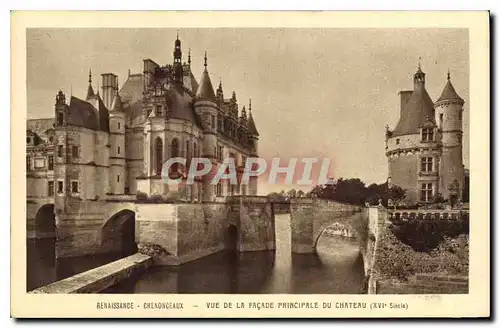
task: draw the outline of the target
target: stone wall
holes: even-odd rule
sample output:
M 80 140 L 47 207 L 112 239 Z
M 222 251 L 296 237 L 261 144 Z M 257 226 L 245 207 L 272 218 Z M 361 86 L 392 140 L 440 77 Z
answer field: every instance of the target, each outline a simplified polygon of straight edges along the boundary
M 292 198 L 290 207 L 292 242 L 292 252 L 297 253 L 310 253 L 315 252 L 315 247 L 318 239 L 322 232 L 329 226 L 335 223 L 350 224 L 356 220 L 367 220 L 365 210 L 359 206 L 332 201 L 306 198 Z
M 238 232 L 238 245 L 237 250 L 241 252 L 250 251 L 275 250 L 276 246 L 275 237 L 275 219 L 271 203 L 266 197 L 252 196 L 235 196 L 227 198 L 229 209 L 228 217 L 229 221 L 236 225 Z

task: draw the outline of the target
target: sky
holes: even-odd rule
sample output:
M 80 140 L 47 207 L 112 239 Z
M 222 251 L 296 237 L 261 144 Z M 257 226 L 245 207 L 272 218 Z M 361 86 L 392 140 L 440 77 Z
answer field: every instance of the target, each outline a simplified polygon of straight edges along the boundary
M 187 50 L 191 47 L 192 69 L 198 82 L 202 74 L 204 51 L 208 52 L 208 69 L 214 87 L 221 79 L 226 99 L 235 91 L 240 107 L 252 100 L 252 111 L 259 133 L 259 155 L 270 162 L 273 157 L 288 158 L 318 157 L 330 159 L 330 178 L 359 178 L 367 184 L 386 182 L 388 166 L 385 151 L 385 125 L 393 129 L 399 118 L 399 91 L 413 89 L 413 77 L 419 62 L 426 75 L 426 88 L 434 101 L 438 98 L 446 82 L 446 72 L 450 71 L 452 82 L 457 92 L 464 100 L 464 165 L 469 166 L 469 46 L 467 29 L 419 29 L 305 28 L 269 29 L 257 28 L 235 29 L 224 28 L 210 29 L 84 29 L 27 29 L 27 118 L 53 117 L 55 95 L 59 90 L 84 99 L 88 84 L 88 70 L 92 69 L 94 90 L 100 82 L 100 74 L 111 72 L 118 75 L 119 85 L 123 84 L 130 68 L 131 73 L 142 73 L 143 59 L 149 58 L 161 65 L 173 63 L 173 47 L 177 32 L 182 43 L 183 61 L 187 61 Z M 280 184 L 269 185 L 260 179 L 259 194 L 295 187 L 308 192 L 310 186 L 287 186 Z

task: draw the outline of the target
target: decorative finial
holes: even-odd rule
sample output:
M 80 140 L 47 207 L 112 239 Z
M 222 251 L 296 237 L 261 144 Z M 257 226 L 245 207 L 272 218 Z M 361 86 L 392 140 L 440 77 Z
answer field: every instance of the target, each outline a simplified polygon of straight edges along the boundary
M 222 89 L 222 80 L 220 76 L 220 80 L 219 78 L 220 82 L 219 83 L 219 88 Z
M 89 83 L 90 85 L 92 81 L 91 70 L 92 69 L 89 69 Z
M 128 69 L 128 74 L 129 78 L 131 74 L 131 70 L 129 69 Z
M 450 80 L 450 71 L 448 68 L 447 76 L 447 80 Z
M 191 65 L 191 50 L 189 47 L 188 52 L 188 63 L 190 67 Z
M 207 66 L 207 51 L 205 51 L 204 62 L 205 70 Z
M 176 39 L 179 40 L 179 30 L 177 30 Z
M 251 111 L 251 97 L 249 100 L 249 111 Z
M 418 68 L 420 71 L 421 67 L 421 61 L 422 57 L 420 56 L 419 55 L 418 62 Z

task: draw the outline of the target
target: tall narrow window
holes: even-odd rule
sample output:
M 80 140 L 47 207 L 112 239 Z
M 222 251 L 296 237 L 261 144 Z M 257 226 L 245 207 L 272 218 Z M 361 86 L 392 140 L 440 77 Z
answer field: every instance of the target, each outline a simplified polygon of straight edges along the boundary
M 193 155 L 194 157 L 198 157 L 197 149 L 197 145 L 195 141 L 193 144 Z
M 431 157 L 422 157 L 421 160 L 421 171 L 424 172 L 432 172 L 433 170 L 433 158 Z
M 63 147 L 62 145 L 58 145 L 57 150 L 57 156 L 59 157 L 63 157 Z
M 119 184 L 120 180 L 120 175 L 117 175 L 117 181 Z
M 53 155 L 49 155 L 48 158 L 48 170 L 53 170 L 54 168 L 54 157 Z
M 162 107 L 161 105 L 157 105 L 156 108 L 156 116 L 160 117 L 163 116 L 163 112 Z
M 77 181 L 71 181 L 71 192 L 74 193 L 78 193 L 79 191 L 79 182 Z
M 442 113 L 440 113 L 439 116 L 439 123 L 441 129 L 442 127 L 444 118 L 444 114 Z
M 433 193 L 432 187 L 432 183 L 424 183 L 422 184 L 421 185 L 420 196 L 420 200 L 424 202 L 427 202 L 432 200 L 432 191 Z
M 156 168 L 156 175 L 161 175 L 163 162 L 163 146 L 161 138 L 157 137 L 155 140 L 155 148 Z
M 433 141 L 434 137 L 433 130 L 432 128 L 423 128 L 422 131 L 422 141 L 424 142 L 428 142 Z
M 58 125 L 63 125 L 64 118 L 64 114 L 61 112 L 59 112 L 57 118 Z
M 211 117 L 211 127 L 214 128 L 215 128 L 215 117 L 213 114 Z
M 117 122 L 118 130 L 120 130 L 121 126 L 120 122 Z
M 190 147 L 190 143 L 188 139 L 186 142 L 186 159 L 189 161 L 191 158 Z
M 63 194 L 64 190 L 64 184 L 62 180 L 58 180 L 60 181 L 57 181 L 57 190 L 58 194 Z
M 31 168 L 31 159 L 28 155 L 26 158 L 26 169 L 28 172 Z
M 48 187 L 47 185 L 48 191 L 47 189 L 48 196 L 53 196 L 54 194 L 54 181 L 48 181 Z
M 179 157 L 179 142 L 177 138 L 175 138 L 172 140 L 171 147 L 171 156 L 172 158 Z M 178 163 L 173 163 L 171 166 L 171 170 L 175 172 L 178 170 Z
M 78 158 L 79 156 L 79 150 L 78 146 L 72 146 L 72 157 L 74 158 Z
M 117 148 L 117 154 L 120 154 L 120 150 L 121 150 L 119 145 Z
M 216 186 L 216 196 L 221 197 L 222 195 L 222 184 L 219 182 Z

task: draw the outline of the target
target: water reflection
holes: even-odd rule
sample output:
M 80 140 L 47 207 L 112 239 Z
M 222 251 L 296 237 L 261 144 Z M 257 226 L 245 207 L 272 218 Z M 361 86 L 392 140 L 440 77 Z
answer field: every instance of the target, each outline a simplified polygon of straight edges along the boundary
M 131 250 L 127 250 L 126 253 L 111 253 L 69 258 L 56 259 L 55 254 L 55 238 L 45 238 L 41 239 L 27 239 L 27 292 L 37 288 L 74 275 L 114 261 L 131 254 Z
M 345 293 L 354 294 L 363 292 L 364 270 L 357 242 L 340 236 L 321 236 L 318 242 L 318 254 L 291 254 L 291 235 L 288 215 L 276 215 L 276 232 L 277 248 L 275 252 L 256 252 L 240 253 L 222 252 L 176 267 L 157 267 L 138 277 L 134 277 L 104 291 L 103 293 L 261 293 L 316 293 L 341 294 Z

